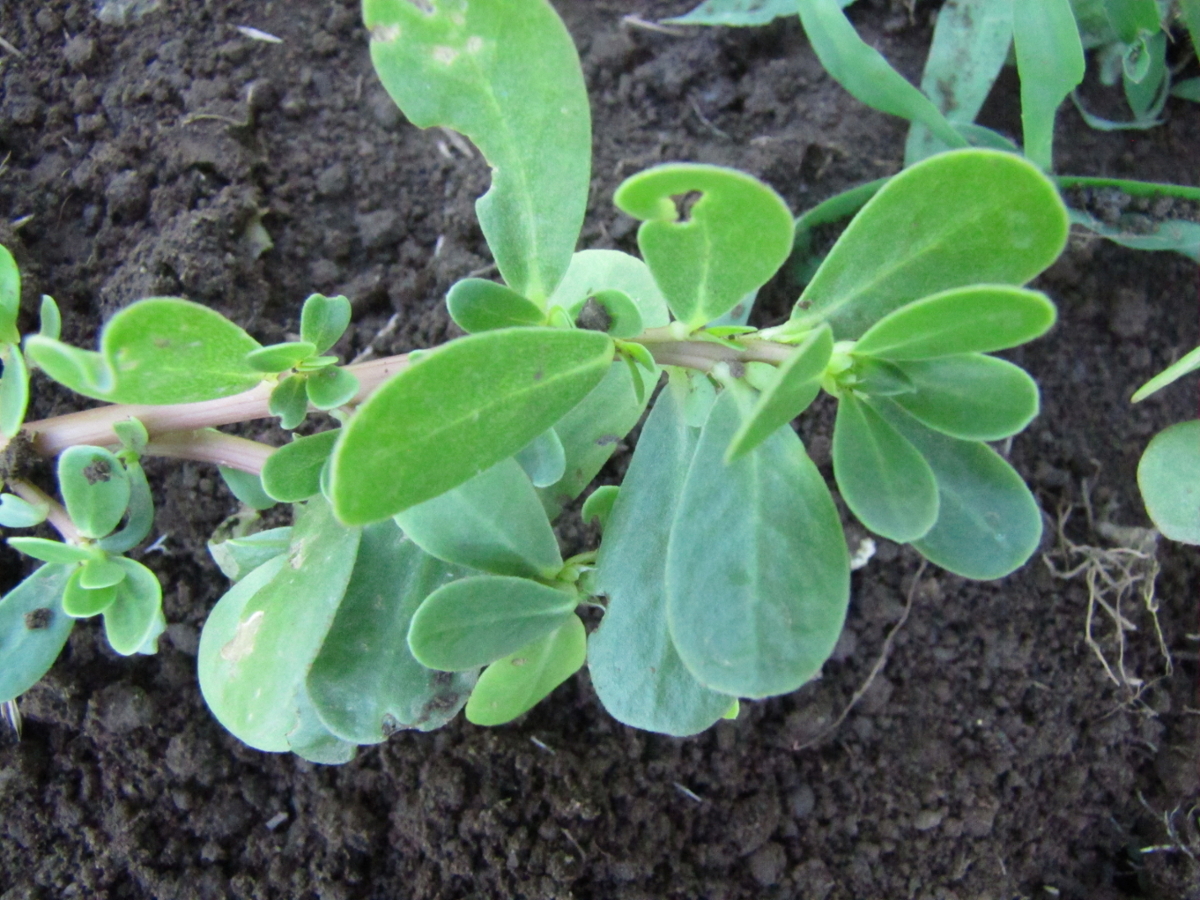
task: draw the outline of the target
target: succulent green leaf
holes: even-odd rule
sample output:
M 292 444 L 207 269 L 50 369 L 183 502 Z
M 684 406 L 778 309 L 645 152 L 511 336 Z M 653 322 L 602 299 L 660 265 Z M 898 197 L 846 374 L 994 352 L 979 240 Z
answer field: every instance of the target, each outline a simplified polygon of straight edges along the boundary
M 939 490 L 938 520 L 932 529 L 912 545 L 933 563 L 959 575 L 976 580 L 991 580 L 1010 574 L 1026 562 L 1038 546 L 1042 531 L 1042 515 L 1030 491 L 1012 467 L 985 444 L 950 438 L 922 425 L 889 399 L 872 399 L 871 405 L 916 447 L 932 468 Z
M 511 721 L 533 707 L 583 666 L 587 654 L 586 631 L 579 617 L 572 614 L 559 628 L 510 655 L 489 665 L 480 677 L 466 705 L 465 716 L 471 723 L 481 726 L 497 726 Z
M 21 284 L 19 270 L 9 250 L 0 244 L 0 344 L 19 344 L 20 334 L 16 324 L 20 308 L 20 294 Z
M 279 382 L 272 391 L 269 398 L 268 409 L 271 415 L 279 417 L 281 427 L 288 430 L 298 427 L 304 420 L 307 414 L 308 402 L 306 383 L 308 376 L 290 375 Z
M 87 446 L 73 446 L 59 456 L 57 471 L 59 486 L 68 514 L 82 535 L 89 538 L 101 538 L 112 532 L 120 522 L 130 502 L 131 488 L 128 472 L 118 458 L 107 449 Z
M 667 613 L 671 636 L 685 665 L 703 685 L 736 697 L 756 698 L 791 692 L 816 675 L 834 648 L 843 625 L 849 598 L 849 559 L 837 512 L 824 480 L 791 429 L 778 429 L 757 449 L 726 466 L 723 455 L 752 400 L 735 385 L 720 395 L 704 428 L 686 478 L 671 530 L 666 562 Z
M 664 20 L 666 24 L 729 26 L 737 27 L 764 25 L 776 18 L 797 15 L 798 0 L 706 0 L 684 15 Z M 849 6 L 855 0 L 837 0 L 842 7 Z
M 447 562 L 495 574 L 551 579 L 563 565 L 552 527 L 531 483 L 517 462 L 511 458 L 500 462 L 459 486 L 437 497 L 408 508 L 395 516 L 395 521 L 414 542 L 428 553 Z
M 350 582 L 332 625 L 307 678 L 308 691 L 323 722 L 339 738 L 361 744 L 379 743 L 399 729 L 435 730 L 450 721 L 464 705 L 478 675 L 474 672 L 449 674 L 425 668 L 412 656 L 407 639 L 413 614 L 425 598 L 449 579 L 463 576 L 467 572 L 439 561 L 420 550 L 390 521 L 365 526 Z
M 607 289 L 598 292 L 588 299 L 576 321 L 577 326 L 607 333 L 615 338 L 631 338 L 640 335 L 644 329 L 639 309 L 629 296 L 622 291 L 613 289 Z
M 1185 355 L 1173 364 L 1148 381 L 1133 394 L 1131 402 L 1139 402 L 1193 371 L 1200 369 L 1200 346 Z
M 988 353 L 1018 346 L 1044 334 L 1056 322 L 1055 306 L 1040 292 L 1002 285 L 975 285 L 946 291 L 910 303 L 879 320 L 855 344 L 852 352 L 893 360 L 919 360 L 964 353 Z
M 1137 40 L 1142 32 L 1154 32 L 1160 30 L 1159 12 L 1158 5 L 1154 0 L 1103 0 L 1104 9 L 1108 20 L 1120 41 L 1128 44 Z
M 253 350 L 246 355 L 246 363 L 257 372 L 273 374 L 280 373 L 291 369 L 310 357 L 316 355 L 317 349 L 315 343 L 300 341 L 273 344 Z
M 565 447 L 554 428 L 550 428 L 537 437 L 515 455 L 515 459 L 536 488 L 544 488 L 556 484 L 564 477 L 566 466 Z
M 13 537 L 6 540 L 8 544 L 23 554 L 50 564 L 59 565 L 71 565 L 89 560 L 93 554 L 85 548 L 48 539 L 29 537 Z
M 895 395 L 893 400 L 926 426 L 950 436 L 969 441 L 991 441 L 1006 438 L 1024 429 L 1038 413 L 1039 394 L 1036 382 L 1020 368 L 1005 360 L 979 354 L 963 354 L 935 359 L 906 361 L 897 365 L 912 382 L 913 391 Z
M 832 444 L 833 467 L 839 490 L 848 507 L 865 526 L 877 534 L 901 544 L 918 539 L 932 528 L 938 518 L 938 489 L 932 470 L 912 444 L 852 392 L 847 392 L 840 398 Z
M 299 714 L 295 698 L 331 626 L 350 579 L 360 539 L 360 530 L 339 525 L 325 501 L 316 497 L 302 508 L 292 532 L 292 543 L 286 555 L 274 558 L 246 576 L 217 602 L 204 627 L 199 648 L 199 673 L 202 693 L 218 721 L 245 743 L 259 750 L 281 752 L 291 748 L 286 736 L 298 725 Z
M 286 736 L 290 751 L 310 762 L 325 765 L 342 765 L 353 759 L 358 749 L 356 744 L 342 739 L 326 727 L 306 685 L 300 685 L 293 700 L 297 717 L 297 724 Z
M 61 336 L 61 314 L 57 305 L 53 298 L 47 295 L 42 295 L 39 311 L 39 335 L 56 340 Z
M 301 339 L 314 345 L 316 354 L 324 354 L 340 339 L 350 322 L 352 310 L 349 300 L 344 296 L 329 297 L 314 293 L 306 299 L 301 312 Z
M 141 563 L 120 556 L 112 561 L 125 569 L 125 578 L 117 585 L 115 602 L 104 611 L 105 634 L 114 652 L 128 656 L 137 653 L 154 653 L 157 649 L 157 638 L 165 630 L 166 624 L 162 610 L 162 594 L 161 587 L 155 574 Z
M 915 390 L 914 384 L 898 364 L 869 356 L 855 358 L 853 365 L 853 375 L 858 379 L 854 388 L 866 396 L 894 396 L 899 394 L 910 393 Z
M 1193 77 L 1173 83 L 1171 87 L 1170 96 L 1175 97 L 1193 102 L 1200 102 L 1200 77 Z
M 34 504 L 16 495 L 5 493 L 0 495 L 0 526 L 8 528 L 29 528 L 35 526 L 46 520 L 49 510 L 49 506 L 46 502 Z
M 863 41 L 845 15 L 838 0 L 800 0 L 799 15 L 807 36 L 822 65 L 831 76 L 858 100 L 875 109 L 924 124 L 948 147 L 964 147 L 967 143 L 932 102 L 893 68 L 880 53 Z
M 113 374 L 100 353 L 76 348 L 51 338 L 38 335 L 28 335 L 23 342 L 28 361 L 43 371 L 53 380 L 82 395 L 98 399 L 107 399 L 112 393 L 114 386 Z
M 791 252 L 795 224 L 785 202 L 771 188 L 745 173 L 710 165 L 670 164 L 653 168 L 627 179 L 617 190 L 613 202 L 623 211 L 643 221 L 638 232 L 638 246 L 675 317 L 694 330 L 723 315 L 772 277 Z
M 602 381 L 612 362 L 612 339 L 595 332 L 534 328 L 493 331 L 458 339 L 427 355 L 385 383 L 363 403 L 343 431 L 332 460 L 332 497 L 338 516 L 347 523 L 361 524 L 387 517 L 446 492 L 516 452 L 554 424 Z
M 596 488 L 585 501 L 581 509 L 581 517 L 585 525 L 595 522 L 603 530 L 606 526 L 619 492 L 619 487 L 615 485 L 603 485 Z
M 15 343 L 0 347 L 0 364 L 2 368 L 0 375 L 0 434 L 9 438 L 13 437 L 19 432 L 25 417 L 29 396 L 29 372 L 21 350 Z
M 989 150 L 974 149 L 939 154 L 902 171 L 877 192 L 843 233 L 800 298 L 791 316 L 795 326 L 828 321 L 838 339 L 858 339 L 875 322 L 902 306 L 935 293 L 975 283 L 1021 285 L 1048 267 L 1064 248 L 1069 227 L 1065 209 L 1053 183 L 1028 162 L 1011 154 Z
M 125 524 L 119 529 L 98 541 L 97 545 L 100 549 L 110 553 L 119 554 L 127 552 L 142 542 L 148 535 L 153 525 L 155 513 L 152 494 L 144 471 L 139 462 L 126 464 L 130 487 L 130 498 L 126 513 Z
M 364 0 L 364 21 L 371 34 L 371 59 L 385 87 L 409 120 L 419 127 L 446 126 L 465 134 L 480 150 L 492 169 L 492 188 L 475 204 L 481 227 L 507 285 L 540 305 L 546 300 L 566 270 L 582 224 L 590 182 L 591 136 L 588 98 L 575 48 L 561 20 L 546 0 L 424 0 L 419 5 L 406 0 Z
M 1058 107 L 1082 80 L 1085 73 L 1085 61 L 1078 28 L 1069 0 L 1013 0 L 1013 36 L 1021 89 L 1021 105 L 1025 156 L 1045 171 L 1053 170 L 1054 122 Z
M 0 703 L 13 700 L 29 689 L 45 675 L 59 655 L 74 625 L 74 620 L 62 611 L 62 594 L 74 569 L 71 565 L 43 565 L 0 599 L 0 680 Z
M 121 443 L 123 452 L 130 451 L 135 455 L 139 455 L 144 452 L 146 446 L 149 441 L 149 433 L 141 421 L 131 416 L 123 420 L 113 423 L 112 430 Z
M 645 262 L 621 251 L 596 249 L 578 252 L 573 255 L 567 272 L 550 299 L 550 305 L 562 307 L 573 321 L 580 313 L 588 298 L 603 290 L 618 290 L 626 294 L 638 308 L 644 327 L 649 328 L 666 326 L 670 318 L 666 302 Z
M 1168 539 L 1190 544 L 1200 544 L 1200 420 L 1191 420 L 1168 427 L 1153 438 L 1139 462 L 1137 478 L 1147 512 L 1158 530 Z
M 1012 41 L 1012 15 L 1011 0 L 963 0 L 943 6 L 938 12 L 933 38 L 921 80 L 921 90 L 953 125 L 973 123 L 1007 59 Z M 905 153 L 905 164 L 909 165 L 950 147 L 936 139 L 924 125 L 914 122 L 909 132 Z
M 572 614 L 579 601 L 577 594 L 518 577 L 485 575 L 465 578 L 443 585 L 427 597 L 414 614 L 408 637 L 409 645 L 415 658 L 429 668 L 447 671 L 464 671 L 487 665 L 556 630 Z
M 618 361 L 611 364 L 602 381 L 554 426 L 564 448 L 565 462 L 564 475 L 557 483 L 540 491 L 543 503 L 552 519 L 587 487 L 639 420 L 650 398 L 659 373 Z
M 685 477 L 697 445 L 699 429 L 687 425 L 682 404 L 687 385 L 677 376 L 661 391 L 643 429 L 605 528 L 597 559 L 595 590 L 609 598 L 604 616 L 588 642 L 588 665 L 593 685 L 605 709 L 620 722 L 633 727 L 678 736 L 697 734 L 714 724 L 729 706 L 730 697 L 702 686 L 685 667 L 676 650 L 668 629 L 665 579 L 667 546 Z
M 320 474 L 340 434 L 340 429 L 334 429 L 313 435 L 295 438 L 292 442 L 277 449 L 267 460 L 263 467 L 261 478 L 262 487 L 266 494 L 275 501 L 292 503 L 305 500 L 320 492 Z
M 355 397 L 359 390 L 360 384 L 356 376 L 345 368 L 330 365 L 310 373 L 306 376 L 306 387 L 308 400 L 316 409 L 325 411 L 335 409 L 348 403 Z
M 1163 251 L 1174 251 L 1200 263 L 1200 223 L 1179 219 L 1170 219 L 1154 223 L 1150 231 L 1144 232 L 1108 224 L 1084 211 L 1071 209 L 1069 213 L 1071 223 L 1085 228 L 1119 245 L 1138 250 Z
M 291 526 L 270 529 L 248 535 L 233 537 L 219 541 L 211 539 L 208 543 L 209 553 L 224 575 L 232 581 L 237 582 L 251 572 L 271 560 L 286 553 L 291 543 Z
M 83 566 L 75 569 L 65 587 L 63 594 L 63 612 L 73 618 L 87 618 L 104 612 L 115 602 L 117 595 L 117 585 L 94 588 L 85 587 L 82 583 Z
M 733 461 L 757 447 L 775 431 L 801 414 L 815 400 L 820 388 L 820 379 L 833 351 L 833 339 L 831 329 L 823 326 L 814 330 L 778 368 L 777 374 L 770 385 L 762 392 L 750 414 L 743 422 L 726 451 L 726 462 Z
M 505 285 L 478 278 L 466 278 L 452 286 L 446 298 L 447 306 L 452 319 L 467 333 L 476 333 L 503 328 L 523 326 L 536 326 L 545 324 L 546 313 L 540 306 Z
M 93 558 L 84 563 L 80 568 L 79 586 L 91 590 L 111 587 L 121 582 L 126 576 L 125 570 L 114 560 L 106 558 Z
M 226 485 L 239 502 L 255 510 L 264 510 L 276 505 L 276 501 L 263 489 L 261 476 L 223 466 L 219 466 L 219 472 Z

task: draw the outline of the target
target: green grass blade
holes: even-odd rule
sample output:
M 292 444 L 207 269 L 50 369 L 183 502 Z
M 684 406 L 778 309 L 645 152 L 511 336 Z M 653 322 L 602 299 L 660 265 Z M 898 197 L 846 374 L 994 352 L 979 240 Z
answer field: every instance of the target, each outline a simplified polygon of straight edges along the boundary
M 1069 0 L 1012 0 L 1014 45 L 1021 84 L 1021 103 L 1025 155 L 1046 172 L 1053 170 L 1054 123 L 1058 107 L 1082 80 L 1085 72 L 1085 62 L 1077 24 Z
M 1069 209 L 1070 221 L 1122 246 L 1137 250 L 1160 251 L 1174 251 L 1200 264 L 1200 223 L 1188 220 L 1170 219 L 1155 223 L 1150 232 L 1129 230 L 1103 222 L 1085 211 Z
M 791 429 L 780 429 L 753 452 L 726 466 L 723 453 L 742 421 L 741 400 L 729 388 L 718 399 L 706 423 L 686 479 L 671 530 L 666 561 L 667 614 L 671 634 L 681 659 L 698 681 L 713 690 L 739 697 L 758 698 L 791 692 L 816 675 L 836 644 L 844 621 L 849 595 L 849 560 L 839 518 L 825 482 Z
M 1190 544 L 1200 544 L 1200 419 L 1171 425 L 1152 439 L 1139 463 L 1137 477 L 1147 512 L 1157 528 L 1168 539 Z
M 384 519 L 453 488 L 519 450 L 555 423 L 601 382 L 611 366 L 614 345 L 608 337 L 597 332 L 544 329 L 509 329 L 482 333 L 454 341 L 429 354 L 381 386 L 350 419 L 333 454 L 331 495 L 339 518 L 352 525 Z
M 765 25 L 777 18 L 797 15 L 798 0 L 706 0 L 684 15 L 663 20 L 667 24 L 741 27 Z M 852 4 L 855 0 L 837 0 L 843 8 Z
M 1148 381 L 1133 394 L 1131 402 L 1139 402 L 1143 400 L 1187 374 L 1200 368 L 1200 347 L 1197 347 L 1173 364 Z
M 590 182 L 591 139 L 589 106 L 578 57 L 569 34 L 547 0 L 437 0 L 416 4 L 406 0 L 364 0 L 364 22 L 371 32 L 371 58 L 383 84 L 411 122 L 423 128 L 439 125 L 452 128 L 472 139 L 492 168 L 492 187 L 475 205 L 481 226 L 506 284 L 541 306 L 565 272 L 581 228 Z

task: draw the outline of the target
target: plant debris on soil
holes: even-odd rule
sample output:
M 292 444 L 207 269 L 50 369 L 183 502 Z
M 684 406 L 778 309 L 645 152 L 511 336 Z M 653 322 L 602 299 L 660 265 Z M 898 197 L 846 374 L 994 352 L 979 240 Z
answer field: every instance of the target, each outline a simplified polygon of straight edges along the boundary
M 488 731 L 459 721 L 436 733 L 400 732 L 341 768 L 246 749 L 216 723 L 201 701 L 194 668 L 200 626 L 227 584 L 205 551 L 207 534 L 238 505 L 208 466 L 153 461 L 159 543 L 138 557 L 163 579 L 168 630 L 155 657 L 117 658 L 92 622 L 75 629 L 63 658 L 20 702 L 24 734 L 0 745 L 0 898 L 292 898 L 688 900 L 904 898 L 966 900 L 1200 898 L 1197 560 L 1193 549 L 1158 541 L 1154 609 L 1129 599 L 1124 620 L 1089 621 L 1089 580 L 1055 577 L 1080 562 L 1070 548 L 1120 549 L 1107 526 L 1148 526 L 1134 480 L 1138 457 L 1154 432 L 1195 415 L 1194 384 L 1180 384 L 1134 407 L 1127 400 L 1136 386 L 1200 342 L 1196 265 L 1175 254 L 1134 252 L 1077 232 L 1065 256 L 1036 284 L 1058 303 L 1060 322 L 1048 336 L 1012 356 L 1042 384 L 1042 415 L 1006 449 L 1047 513 L 1044 547 L 1024 569 L 998 582 L 974 583 L 922 565 L 915 551 L 886 542 L 855 576 L 848 626 L 821 678 L 792 695 L 742 705 L 741 717 L 686 741 L 634 731 L 607 717 L 582 673 L 513 725 Z M 489 181 L 485 161 L 457 135 L 409 126 L 376 81 L 354 0 L 163 0 L 99 20 L 91 0 L 0 4 L 0 236 L 23 270 L 25 310 L 46 292 L 63 306 L 65 340 L 91 347 L 102 319 L 141 296 L 179 295 L 213 306 L 268 344 L 297 331 L 300 303 L 310 292 L 346 293 L 356 310 L 342 358 L 432 346 L 457 335 L 442 302 L 452 282 L 491 266 L 472 208 Z M 633 222 L 610 205 L 620 180 L 662 160 L 735 165 L 771 183 L 798 213 L 844 188 L 899 171 L 906 124 L 863 108 L 825 75 L 794 20 L 758 29 L 647 29 L 636 24 L 686 12 L 693 0 L 554 0 L 579 46 L 596 119 L 592 197 L 581 246 L 635 249 Z M 1094 133 L 1069 106 L 1061 112 L 1057 145 L 1061 172 L 1196 183 L 1200 165 L 1200 106 L 1171 100 L 1164 125 L 1142 132 Z M 862 34 L 911 78 L 919 76 L 937 3 L 861 0 L 850 11 Z M 1006 77 L 983 113 L 985 124 L 1018 135 L 1016 80 Z M 828 475 L 831 409 L 819 406 L 800 428 L 812 456 Z M 36 377 L 34 419 L 87 404 Z M 782 280 L 764 292 L 757 322 L 781 321 L 798 291 Z M 15 585 L 29 563 L 2 547 L 0 588 Z M 1110 680 L 1095 647 L 1121 662 L 1133 679 Z M 572 553 L 590 536 L 577 522 L 561 532 Z M 248 437 L 282 440 L 273 423 L 244 425 Z

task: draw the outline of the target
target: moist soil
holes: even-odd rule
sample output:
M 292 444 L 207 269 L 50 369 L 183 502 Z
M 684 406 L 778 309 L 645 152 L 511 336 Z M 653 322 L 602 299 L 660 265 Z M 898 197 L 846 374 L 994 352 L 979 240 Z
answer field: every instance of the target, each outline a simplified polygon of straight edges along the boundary
M 157 655 L 124 660 L 110 652 L 94 623 L 78 627 L 53 671 L 21 700 L 24 734 L 0 745 L 0 898 L 430 898 L 801 899 L 1200 898 L 1196 553 L 1165 540 L 1134 556 L 1148 521 L 1136 493 L 1136 461 L 1155 431 L 1195 414 L 1194 385 L 1179 385 L 1135 407 L 1127 399 L 1137 385 L 1199 342 L 1197 266 L 1176 254 L 1133 252 L 1076 232 L 1065 257 L 1036 283 L 1059 303 L 1060 322 L 1048 336 L 1013 355 L 1043 386 L 1042 415 L 1006 449 L 1046 510 L 1046 541 L 1027 567 L 1000 582 L 974 583 L 925 566 L 911 549 L 884 542 L 855 577 L 847 631 L 819 679 L 792 695 L 742 705 L 741 716 L 687 740 L 632 731 L 607 717 L 582 673 L 513 725 L 487 730 L 457 721 L 437 733 L 402 732 L 338 768 L 252 751 L 221 729 L 203 705 L 194 674 L 199 628 L 227 584 L 205 551 L 205 537 L 237 506 L 211 467 L 154 461 L 160 544 L 135 555 L 161 576 L 169 628 Z M 0 0 L 0 241 L 14 250 L 25 277 L 25 309 L 47 292 L 63 306 L 65 339 L 91 347 L 100 321 L 140 296 L 179 295 L 213 306 L 268 344 L 297 331 L 300 302 L 312 291 L 347 294 L 356 314 L 339 351 L 347 358 L 433 346 L 456 335 L 442 301 L 451 283 L 491 263 L 471 206 L 489 179 L 479 154 L 447 131 L 417 131 L 393 107 L 372 72 L 356 4 L 347 0 L 167 0 L 123 25 L 99 21 L 92 3 Z M 635 250 L 633 221 L 613 210 L 610 196 L 623 177 L 664 160 L 736 165 L 771 183 L 798 213 L 844 188 L 899 171 L 906 125 L 858 105 L 824 74 L 797 23 L 663 33 L 638 25 L 688 10 L 693 0 L 554 0 L 580 48 L 596 125 L 592 204 L 580 245 Z M 1200 106 L 1171 100 L 1162 125 L 1147 131 L 1093 132 L 1069 104 L 1059 116 L 1059 170 L 1195 184 L 1200 180 Z M 862 34 L 910 78 L 918 78 L 937 4 L 860 0 L 850 11 Z M 982 119 L 1010 135 L 1019 134 L 1018 84 L 1006 74 Z M 829 475 L 830 408 L 820 406 L 800 427 L 813 457 Z M 757 322 L 781 321 L 799 289 L 782 277 L 763 294 Z M 31 419 L 78 408 L 81 402 L 38 377 Z M 1105 577 L 1136 582 L 1122 601 L 1124 657 L 1104 605 Z M 597 537 L 568 517 L 560 531 L 568 550 L 583 549 Z M 7 548 L 0 560 L 6 590 L 28 567 Z M 1158 565 L 1153 616 L 1139 594 Z M 255 423 L 241 433 L 278 442 L 273 424 Z M 1094 579 L 1056 577 L 1091 560 Z M 629 459 L 625 447 L 602 476 L 613 481 Z M 254 40 L 236 29 L 250 25 L 282 40 Z

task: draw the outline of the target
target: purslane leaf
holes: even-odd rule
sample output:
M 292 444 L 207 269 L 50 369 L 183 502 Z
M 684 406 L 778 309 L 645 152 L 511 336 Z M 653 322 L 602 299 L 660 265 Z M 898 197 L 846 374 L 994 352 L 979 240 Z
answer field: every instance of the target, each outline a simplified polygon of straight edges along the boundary
M 414 614 L 408 637 L 409 646 L 416 660 L 429 668 L 447 671 L 465 671 L 487 665 L 515 652 L 559 628 L 580 602 L 574 591 L 565 591 L 526 579 L 507 576 L 483 575 L 460 579 L 441 586 L 427 597 Z
M 423 128 L 441 124 L 465 134 L 480 150 L 492 169 L 492 188 L 475 204 L 481 227 L 507 285 L 541 306 L 565 273 L 582 224 L 590 182 L 591 137 L 588 99 L 573 41 L 551 6 L 544 0 L 436 0 L 415 4 L 406 0 L 364 0 L 364 21 L 371 34 L 371 59 L 385 87 L 412 123 Z
M 587 649 L 585 628 L 578 616 L 571 614 L 559 628 L 512 654 L 492 664 L 485 669 L 469 698 L 465 710 L 467 720 L 479 726 L 493 726 L 507 723 L 530 709 L 581 668 L 585 661 Z
M 65 586 L 62 600 L 64 613 L 73 618 L 86 618 L 100 614 L 110 607 L 115 602 L 117 594 L 117 585 L 111 585 L 101 588 L 87 588 L 82 583 L 83 567 L 75 568 Z
M 275 557 L 285 554 L 290 546 L 291 526 L 271 529 L 225 540 L 209 540 L 208 545 L 209 553 L 224 575 L 235 583 L 251 572 Z
M 597 560 L 595 591 L 608 597 L 605 615 L 588 640 L 588 666 L 594 688 L 608 713 L 625 725 L 677 736 L 696 734 L 712 726 L 729 707 L 730 697 L 703 687 L 683 664 L 668 631 L 665 580 L 667 545 L 684 480 L 699 438 L 699 429 L 687 425 L 682 408 L 683 380 L 677 376 L 659 395 L 644 426 L 627 473 L 607 521 Z
M 316 354 L 324 354 L 338 341 L 349 325 L 352 311 L 350 301 L 344 296 L 327 297 L 320 294 L 312 294 L 306 299 L 301 312 L 301 339 L 314 345 Z
M 785 202 L 768 186 L 744 173 L 715 166 L 688 164 L 669 164 L 652 168 L 628 179 L 618 188 L 613 201 L 620 209 L 644 222 L 638 229 L 638 244 L 657 284 L 676 318 L 691 328 L 698 328 L 728 312 L 751 292 L 764 285 L 790 255 L 795 224 Z
M 128 656 L 137 653 L 154 653 L 156 638 L 165 630 L 166 624 L 162 611 L 162 598 L 161 587 L 154 573 L 140 563 L 119 556 L 112 561 L 125 570 L 125 578 L 117 584 L 115 601 L 104 612 L 104 623 L 107 640 L 117 653 Z
M 637 307 L 645 328 L 661 327 L 669 323 L 668 307 L 647 265 L 640 259 L 617 250 L 592 249 L 573 254 L 568 270 L 550 298 L 550 305 L 563 307 L 573 322 L 590 296 L 601 290 L 619 290 L 628 296 Z
M 0 496 L 0 526 L 8 528 L 28 528 L 33 527 L 46 520 L 49 510 L 49 504 L 43 501 L 35 504 L 16 495 L 3 492 Z
M 551 427 L 532 441 L 520 451 L 514 457 L 529 478 L 535 488 L 545 488 L 559 482 L 565 474 L 566 462 L 565 448 L 555 429 Z
M 75 621 L 62 611 L 62 594 L 74 570 L 74 566 L 49 564 L 39 568 L 0 599 L 0 670 L 0 703 L 15 699 L 39 681 L 50 668 L 66 643 Z
M 1041 292 L 1003 285 L 974 285 L 942 292 L 910 303 L 879 320 L 856 343 L 852 352 L 893 360 L 919 360 L 964 353 L 989 353 L 1018 346 L 1044 334 L 1056 321 L 1056 308 Z
M 849 558 L 836 509 L 823 479 L 791 429 L 779 429 L 753 452 L 726 466 L 723 454 L 751 400 L 738 397 L 736 384 L 720 395 L 704 428 L 685 481 L 671 529 L 666 562 L 667 613 L 671 636 L 685 665 L 703 685 L 736 697 L 759 698 L 793 691 L 817 674 L 832 651 L 842 629 L 849 598 Z
M 408 508 L 395 516 L 395 521 L 414 542 L 428 553 L 442 560 L 493 574 L 541 578 L 552 578 L 563 565 L 553 530 L 535 490 L 517 462 L 510 458 L 500 462 L 459 486 L 437 497 Z
M 13 437 L 19 432 L 27 410 L 29 395 L 29 372 L 22 352 L 17 344 L 10 344 L 6 346 L 0 346 L 0 364 L 3 368 L 0 374 L 0 433 L 9 438 Z
M 467 333 L 477 333 L 502 328 L 524 326 L 536 326 L 545 324 L 546 313 L 540 306 L 505 285 L 477 278 L 467 278 L 453 285 L 447 295 L 446 302 L 451 318 Z
M 907 304 L 938 292 L 977 283 L 1021 285 L 1049 266 L 1064 248 L 1069 228 L 1066 212 L 1054 184 L 1032 165 L 1011 153 L 974 149 L 936 155 L 899 173 L 877 192 L 843 233 L 800 298 L 791 316 L 795 327 L 810 327 L 827 320 L 838 339 L 859 339 L 876 321 Z
M 1053 169 L 1053 135 L 1056 112 L 1063 101 L 1082 80 L 1085 73 L 1085 58 L 1070 0 L 1012 0 L 1015 54 L 1020 78 L 1024 150 L 1026 157 L 1045 171 Z
M 84 537 L 101 538 L 112 532 L 120 522 L 127 509 L 132 494 L 128 472 L 118 458 L 107 449 L 87 446 L 75 446 L 69 448 L 59 456 L 57 471 L 60 491 L 71 519 Z
M 9 250 L 0 244 L 0 344 L 19 345 L 20 337 L 17 322 L 20 306 L 20 292 L 21 284 L 19 270 Z
M 330 365 L 307 374 L 305 384 L 308 402 L 318 410 L 326 411 L 335 409 L 350 402 L 359 391 L 360 384 L 357 377 L 345 368 Z
M 333 429 L 313 435 L 299 437 L 281 447 L 268 457 L 261 474 L 262 487 L 268 496 L 276 501 L 292 503 L 308 499 L 320 492 L 320 474 L 340 434 L 340 429 Z
M 575 406 L 604 378 L 613 358 L 613 341 L 601 333 L 538 328 L 501 330 L 460 338 L 432 352 L 378 388 L 349 421 L 333 454 L 331 490 L 337 516 L 347 523 L 360 524 L 380 520 L 450 490 L 501 460 L 516 453 Z
M 833 467 L 839 490 L 848 507 L 865 526 L 877 534 L 899 543 L 905 543 L 918 539 L 932 528 L 938 518 L 938 489 L 932 470 L 917 450 L 869 406 L 850 392 L 840 397 L 832 444 Z
M 274 374 L 283 372 L 294 367 L 317 352 L 316 345 L 310 342 L 297 341 L 268 345 L 252 351 L 246 355 L 246 362 L 254 370 L 263 373 Z
M 306 385 L 306 376 L 292 374 L 286 377 L 273 388 L 269 397 L 268 410 L 272 416 L 278 416 L 280 420 L 280 427 L 289 430 L 296 428 L 303 422 L 307 415 L 308 401 Z
M 1174 424 L 1156 435 L 1147 447 L 1139 463 L 1137 477 L 1147 512 L 1157 528 L 1168 539 L 1190 544 L 1200 544 L 1200 419 Z

